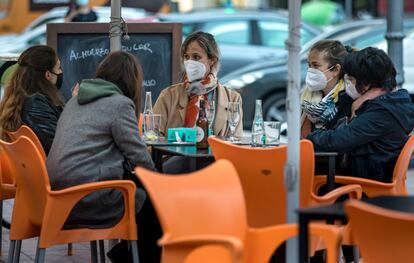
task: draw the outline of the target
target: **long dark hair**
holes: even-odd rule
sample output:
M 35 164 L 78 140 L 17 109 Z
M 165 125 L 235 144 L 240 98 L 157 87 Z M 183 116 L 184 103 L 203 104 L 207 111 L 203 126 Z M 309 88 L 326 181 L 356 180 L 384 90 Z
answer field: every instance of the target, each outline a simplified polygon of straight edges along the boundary
M 21 113 L 24 101 L 26 97 L 33 95 L 37 93 L 45 96 L 50 99 L 51 102 L 57 106 L 62 106 L 64 104 L 59 91 L 56 86 L 46 79 L 45 75 L 46 71 L 52 72 L 58 60 L 57 54 L 53 48 L 46 46 L 41 45 L 31 47 L 24 51 L 20 56 L 18 60 L 18 66 L 6 84 L 4 97 L 0 104 L 0 135 L 2 139 L 7 139 L 6 131 L 13 131 L 19 128 L 22 124 Z
M 143 79 L 143 75 L 141 67 L 136 57 L 127 52 L 121 51 L 113 52 L 101 62 L 97 70 L 96 77 L 113 83 L 120 88 L 124 95 L 128 97 L 133 101 L 135 105 L 137 119 L 140 113 L 141 98 L 141 94 Z

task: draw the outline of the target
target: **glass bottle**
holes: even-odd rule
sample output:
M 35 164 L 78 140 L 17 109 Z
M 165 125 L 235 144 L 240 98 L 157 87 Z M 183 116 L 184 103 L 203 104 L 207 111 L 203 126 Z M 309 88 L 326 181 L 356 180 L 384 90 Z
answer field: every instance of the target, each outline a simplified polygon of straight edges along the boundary
M 151 114 L 153 113 L 152 106 L 152 98 L 151 93 L 152 92 L 148 91 L 147 90 L 145 100 L 144 109 L 143 113 L 146 114 Z
M 209 125 L 208 120 L 206 114 L 205 102 L 204 100 L 200 100 L 200 107 L 199 116 L 196 125 L 196 147 L 200 149 L 205 149 L 209 147 L 208 142 L 207 138 L 208 138 Z
M 148 116 L 153 114 L 152 105 L 152 98 L 151 91 L 147 91 L 146 93 L 143 114 L 142 130 L 143 138 L 145 139 L 147 135 L 147 130 L 149 131 L 153 130 L 153 127 L 146 127 L 152 125 L 152 123 L 150 119 L 152 117 Z
M 254 119 L 252 125 L 252 130 L 251 134 L 252 138 L 251 142 L 252 146 L 261 146 L 265 144 L 266 136 L 265 138 L 264 123 L 262 109 L 262 102 L 259 98 L 257 101 L 256 99 L 255 112 Z

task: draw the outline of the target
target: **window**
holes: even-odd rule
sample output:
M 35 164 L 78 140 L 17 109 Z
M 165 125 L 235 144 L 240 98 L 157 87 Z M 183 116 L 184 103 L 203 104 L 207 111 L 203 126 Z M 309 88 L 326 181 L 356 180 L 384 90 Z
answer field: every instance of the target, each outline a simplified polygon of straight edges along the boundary
M 8 12 L 9 6 L 9 5 L 12 0 L 0 0 L 0 18 L 2 18 L 6 17 Z
M 249 21 L 222 21 L 220 22 L 208 22 L 201 26 L 201 30 L 213 34 L 215 38 L 218 43 L 231 44 L 245 45 L 249 44 L 249 34 L 250 36 Z
M 285 41 L 288 37 L 288 26 L 287 22 L 277 21 L 258 21 L 258 27 L 260 34 L 261 42 L 264 46 L 280 48 L 285 48 Z M 301 29 L 301 45 L 302 45 L 312 39 L 312 38 L 316 36 L 312 33 L 302 28 Z
M 34 37 L 28 41 L 28 43 L 30 46 L 35 45 L 45 45 L 46 43 L 46 32 L 42 33 Z
M 188 35 L 194 31 L 194 24 L 183 24 L 182 31 L 183 36 L 184 38 L 188 36 Z

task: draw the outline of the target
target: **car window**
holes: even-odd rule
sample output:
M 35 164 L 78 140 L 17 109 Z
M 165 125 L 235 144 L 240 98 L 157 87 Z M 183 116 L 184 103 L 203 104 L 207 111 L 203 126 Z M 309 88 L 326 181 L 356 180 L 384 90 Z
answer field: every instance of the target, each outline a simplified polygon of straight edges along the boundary
M 10 4 L 11 0 L 1 0 L 0 3 L 0 18 L 3 18 L 7 16 L 9 4 Z
M 262 45 L 270 47 L 285 48 L 285 41 L 288 37 L 288 24 L 283 22 L 273 21 L 258 21 L 258 28 L 260 33 L 260 37 Z M 302 45 L 312 39 L 316 35 L 302 28 L 301 29 L 301 45 Z
M 42 45 L 46 44 L 46 33 L 41 33 L 41 34 L 34 37 L 28 41 L 28 42 L 30 46 L 35 45 Z
M 213 34 L 215 38 L 218 43 L 231 44 L 245 45 L 249 44 L 249 40 L 250 30 L 248 21 L 220 21 L 216 22 L 208 22 L 202 25 L 201 26 L 201 31 L 209 32 L 209 33 Z
M 184 38 L 185 38 L 191 33 L 194 31 L 194 24 L 184 24 L 182 28 L 182 33 Z

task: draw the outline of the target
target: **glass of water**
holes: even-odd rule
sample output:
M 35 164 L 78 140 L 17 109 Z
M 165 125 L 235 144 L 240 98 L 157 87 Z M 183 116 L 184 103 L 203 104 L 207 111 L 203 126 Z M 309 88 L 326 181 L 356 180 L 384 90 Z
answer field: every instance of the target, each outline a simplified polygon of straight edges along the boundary
M 143 139 L 149 141 L 156 141 L 159 139 L 160 135 L 159 131 L 161 120 L 161 115 L 159 114 L 154 114 L 150 113 L 152 114 L 144 114 L 143 117 L 143 128 L 144 126 L 143 135 Z
M 266 144 L 274 145 L 278 145 L 279 144 L 280 136 L 280 131 L 281 123 L 276 121 L 265 121 L 264 124 L 266 139 Z
M 209 136 L 212 135 L 213 135 L 213 123 L 215 116 L 215 104 L 214 100 L 212 100 L 207 102 L 207 106 L 206 113 L 208 121 L 209 129 Z
M 237 126 L 240 120 L 241 112 L 241 107 L 240 102 L 230 102 L 228 106 L 227 113 L 228 117 L 227 115 L 228 122 L 230 129 L 230 141 L 233 142 L 238 141 L 238 139 L 236 139 L 234 135 L 236 126 Z

